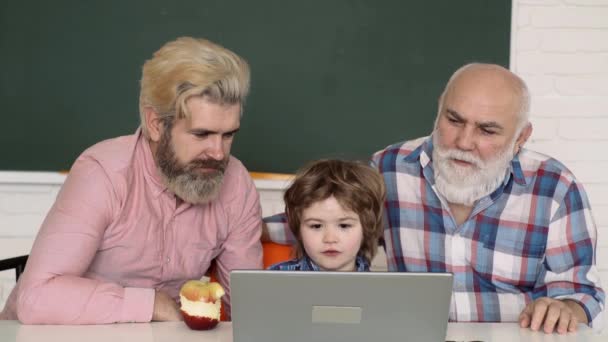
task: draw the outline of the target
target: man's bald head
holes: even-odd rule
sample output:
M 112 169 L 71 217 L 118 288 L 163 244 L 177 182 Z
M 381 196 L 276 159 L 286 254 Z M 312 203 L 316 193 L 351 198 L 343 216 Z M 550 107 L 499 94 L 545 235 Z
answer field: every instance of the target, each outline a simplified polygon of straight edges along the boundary
M 455 71 L 449 80 L 439 100 L 439 109 L 438 113 L 441 113 L 447 97 L 452 95 L 459 96 L 464 91 L 471 96 L 475 96 L 478 101 L 488 101 L 487 105 L 504 107 L 513 106 L 512 114 L 517 122 L 517 132 L 524 128 L 529 121 L 530 97 L 528 89 L 525 83 L 520 77 L 503 67 L 495 64 L 472 63 L 464 66 Z

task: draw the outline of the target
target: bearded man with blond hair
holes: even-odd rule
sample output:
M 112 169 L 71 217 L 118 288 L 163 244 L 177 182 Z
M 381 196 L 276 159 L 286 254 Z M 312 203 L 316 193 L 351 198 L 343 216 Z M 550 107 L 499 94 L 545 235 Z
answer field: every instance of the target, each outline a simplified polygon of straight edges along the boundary
M 91 324 L 180 320 L 178 302 L 180 286 L 188 280 L 201 278 L 215 259 L 218 278 L 227 291 L 225 310 L 229 314 L 229 272 L 233 269 L 259 269 L 262 265 L 262 253 L 260 241 L 261 211 L 258 194 L 247 171 L 240 161 L 230 155 L 231 144 L 239 128 L 244 102 L 249 90 L 250 76 L 248 64 L 235 53 L 207 40 L 184 37 L 167 43 L 143 66 L 140 95 L 141 126 L 134 134 L 100 142 L 85 151 L 75 162 L 55 202 L 40 229 L 24 272 L 10 296 L 1 318 L 18 319 L 25 324 Z

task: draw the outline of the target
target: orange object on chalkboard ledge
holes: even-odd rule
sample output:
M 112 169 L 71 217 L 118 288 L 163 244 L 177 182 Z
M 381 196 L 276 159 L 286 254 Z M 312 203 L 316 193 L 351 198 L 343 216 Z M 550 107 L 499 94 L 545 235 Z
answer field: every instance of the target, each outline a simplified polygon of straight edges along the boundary
M 258 180 L 270 180 L 289 181 L 293 179 L 295 175 L 293 174 L 278 173 L 260 172 L 249 172 L 250 175 L 253 179 Z

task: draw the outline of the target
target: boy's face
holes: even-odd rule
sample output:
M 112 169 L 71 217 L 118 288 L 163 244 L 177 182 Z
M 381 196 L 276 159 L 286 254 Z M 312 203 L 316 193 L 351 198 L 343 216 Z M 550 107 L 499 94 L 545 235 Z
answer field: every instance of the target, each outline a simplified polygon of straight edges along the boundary
M 332 196 L 324 200 L 313 203 L 310 207 L 303 210 L 301 219 L 300 232 L 303 246 L 307 255 L 324 271 L 354 271 L 356 257 L 362 243 L 363 232 L 359 216 L 354 212 L 346 209 Z

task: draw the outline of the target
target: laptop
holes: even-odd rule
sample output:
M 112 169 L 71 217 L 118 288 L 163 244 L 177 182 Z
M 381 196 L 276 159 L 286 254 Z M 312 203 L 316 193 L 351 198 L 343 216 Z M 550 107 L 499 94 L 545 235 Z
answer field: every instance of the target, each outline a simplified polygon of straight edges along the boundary
M 236 270 L 231 272 L 231 289 L 233 342 L 331 342 L 335 341 L 352 342 L 395 341 L 437 342 L 445 340 L 452 290 L 452 274 L 446 273 L 355 272 L 323 272 Z

